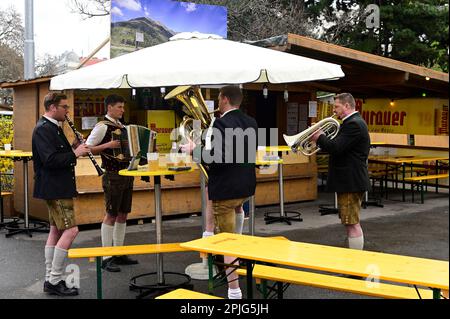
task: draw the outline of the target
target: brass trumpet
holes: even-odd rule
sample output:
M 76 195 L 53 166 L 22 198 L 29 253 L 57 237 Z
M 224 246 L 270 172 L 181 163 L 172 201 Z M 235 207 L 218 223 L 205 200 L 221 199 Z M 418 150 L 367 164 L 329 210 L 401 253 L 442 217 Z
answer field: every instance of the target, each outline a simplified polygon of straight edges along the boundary
M 329 139 L 335 138 L 339 130 L 340 126 L 339 122 L 335 119 L 335 115 L 332 116 L 324 119 L 313 125 L 307 129 L 295 135 L 290 136 L 283 134 L 283 136 L 288 146 L 290 146 L 293 152 L 301 151 L 304 155 L 309 156 L 313 155 L 321 149 L 319 148 L 315 142 L 310 139 L 317 131 L 322 130 Z

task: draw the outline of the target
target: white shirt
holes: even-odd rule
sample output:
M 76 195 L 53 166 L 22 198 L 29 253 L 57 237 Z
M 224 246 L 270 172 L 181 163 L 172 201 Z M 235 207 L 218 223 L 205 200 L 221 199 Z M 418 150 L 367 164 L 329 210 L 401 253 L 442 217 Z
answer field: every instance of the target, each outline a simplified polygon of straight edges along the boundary
M 212 129 L 215 120 L 217 119 L 215 118 L 214 117 L 210 124 L 210 126 L 207 131 L 205 138 L 205 149 L 209 151 L 210 150 L 212 149 L 212 141 L 213 127 Z M 231 109 L 222 114 L 221 114 L 220 118 L 221 118 L 230 112 L 239 109 L 237 108 L 233 108 L 235 109 Z
M 44 115 L 42 116 L 45 117 L 45 118 L 59 127 L 61 126 L 59 122 L 56 120 L 52 118 L 48 117 Z
M 87 146 L 95 146 L 99 145 L 104 138 L 106 134 L 108 128 L 106 124 L 102 123 L 96 125 L 93 129 L 86 142 Z M 118 126 L 123 127 L 123 124 L 119 121 L 114 119 L 108 115 L 104 116 L 112 122 L 117 124 Z
M 238 108 L 235 108 L 231 109 L 227 111 L 220 116 L 221 118 L 227 114 L 228 113 L 232 111 L 238 110 Z
M 213 117 L 209 127 L 207 130 L 205 138 L 205 149 L 207 150 L 211 150 L 212 148 L 212 138 L 213 130 L 212 128 L 214 123 L 216 119 L 217 118 Z
M 351 116 L 356 113 L 358 113 L 358 111 L 355 111 L 351 113 L 342 119 L 342 121 L 344 121 Z

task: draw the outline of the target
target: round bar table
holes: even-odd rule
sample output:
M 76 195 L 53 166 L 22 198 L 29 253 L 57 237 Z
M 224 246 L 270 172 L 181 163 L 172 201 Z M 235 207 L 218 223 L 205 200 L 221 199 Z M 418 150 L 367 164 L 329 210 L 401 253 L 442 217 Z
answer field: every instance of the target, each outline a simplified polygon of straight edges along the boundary
M 284 199 L 283 176 L 283 162 L 282 160 L 278 162 L 278 168 L 279 190 L 280 210 L 276 212 L 266 212 L 264 220 L 268 224 L 276 222 L 284 222 L 291 226 L 291 221 L 302 222 L 304 220 L 300 217 L 301 213 L 294 211 L 286 211 L 284 208 Z M 291 151 L 291 148 L 288 146 L 268 146 L 265 151 L 272 152 L 278 152 L 278 156 L 281 158 L 282 154 L 281 153 L 285 151 Z M 252 203 L 249 204 L 252 205 Z
M 255 195 L 254 195 L 250 197 L 249 202 L 249 231 L 250 235 L 254 236 L 255 234 Z M 256 168 L 260 170 L 261 171 L 265 168 L 269 167 L 273 165 L 278 165 L 277 170 L 279 174 L 279 165 L 283 163 L 282 159 L 278 157 L 278 159 L 264 160 L 266 159 L 257 159 L 255 163 Z
M 48 223 L 39 221 L 29 221 L 29 215 L 28 182 L 28 163 L 32 158 L 32 152 L 28 152 L 17 150 L 12 150 L 10 151 L 0 151 L 0 158 L 8 158 L 14 161 L 22 161 L 23 165 L 23 175 L 24 185 L 23 189 L 24 195 L 24 222 L 15 222 L 11 223 L 5 227 L 8 231 L 8 233 L 4 235 L 7 237 L 20 233 L 27 233 L 29 237 L 32 237 L 32 232 L 43 232 L 47 233 L 49 231 L 48 227 Z M 30 227 L 30 222 L 35 226 Z M 23 228 L 18 226 L 23 223 Z
M 134 290 L 136 289 L 141 291 L 146 290 L 146 291 L 140 294 L 137 298 L 141 298 L 150 295 L 154 293 L 158 293 L 188 285 L 190 282 L 190 277 L 184 274 L 169 272 L 164 272 L 163 265 L 163 254 L 159 253 L 157 256 L 157 269 L 156 273 L 149 273 L 140 275 L 132 278 L 130 282 L 130 289 Z M 162 244 L 162 219 L 161 196 L 161 176 L 170 176 L 194 172 L 194 168 L 190 168 L 187 170 L 177 171 L 165 169 L 155 170 L 156 171 L 142 170 L 132 170 L 130 171 L 126 169 L 119 171 L 119 175 L 137 177 L 154 177 L 154 190 L 155 212 L 156 240 L 156 244 Z M 156 284 L 146 285 L 137 285 L 136 280 L 145 276 L 151 276 L 156 274 L 157 280 Z M 165 274 L 168 274 L 179 277 L 183 277 L 184 281 L 180 284 L 176 285 L 167 284 L 165 280 Z

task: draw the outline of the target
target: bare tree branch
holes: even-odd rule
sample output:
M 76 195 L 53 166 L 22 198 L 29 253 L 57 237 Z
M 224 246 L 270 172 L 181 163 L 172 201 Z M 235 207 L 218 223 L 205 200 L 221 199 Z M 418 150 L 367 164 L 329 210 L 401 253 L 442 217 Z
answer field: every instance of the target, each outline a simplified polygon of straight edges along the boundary
M 228 10 L 228 37 L 232 40 L 242 41 L 243 40 L 257 40 L 261 39 L 289 33 L 294 33 L 312 36 L 313 24 L 306 16 L 302 1 L 264 0 L 248 0 L 244 1 L 228 0 L 193 0 L 194 3 L 226 6 Z
M 5 45 L 14 50 L 17 54 L 22 55 L 24 43 L 23 44 L 24 32 L 24 28 L 22 25 L 22 19 L 19 13 L 13 7 L 9 7 L 4 11 L 0 11 L 0 44 Z
M 87 19 L 100 16 L 106 16 L 110 14 L 111 0 L 70 0 L 69 5 L 71 9 L 72 13 L 76 13 L 82 15 L 83 19 Z

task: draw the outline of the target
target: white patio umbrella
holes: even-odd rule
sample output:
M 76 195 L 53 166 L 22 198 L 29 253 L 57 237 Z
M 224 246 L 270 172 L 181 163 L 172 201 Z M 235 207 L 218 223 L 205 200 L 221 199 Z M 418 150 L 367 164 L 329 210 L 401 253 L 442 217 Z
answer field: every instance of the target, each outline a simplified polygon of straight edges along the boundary
M 198 33 L 181 33 L 171 38 L 168 42 L 144 49 L 52 78 L 50 86 L 51 90 L 76 89 L 97 89 L 143 87 L 157 87 L 187 85 L 213 85 L 247 83 L 288 83 L 330 79 L 334 79 L 345 76 L 340 66 L 308 58 L 242 43 L 226 40 L 218 36 Z

